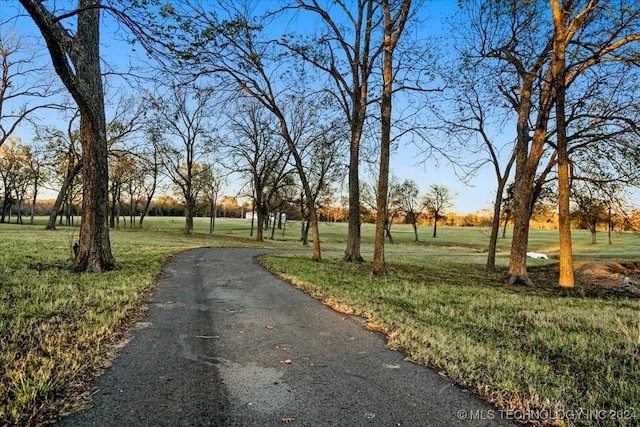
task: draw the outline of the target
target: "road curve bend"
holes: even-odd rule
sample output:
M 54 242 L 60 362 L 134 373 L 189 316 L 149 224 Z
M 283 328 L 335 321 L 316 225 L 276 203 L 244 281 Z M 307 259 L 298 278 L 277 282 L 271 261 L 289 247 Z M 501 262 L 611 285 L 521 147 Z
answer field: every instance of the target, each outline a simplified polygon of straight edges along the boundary
M 363 318 L 337 313 L 320 302 L 275 277 L 256 263 L 255 256 L 266 251 L 254 249 L 205 248 L 186 251 L 174 257 L 166 264 L 147 316 L 132 332 L 132 338 L 109 369 L 95 381 L 91 408 L 58 420 L 57 426 L 279 426 L 285 424 L 296 426 L 486 426 L 511 425 L 511 421 L 500 417 L 501 412 L 431 369 L 405 361 L 402 354 L 385 348 L 385 336 L 366 329 Z

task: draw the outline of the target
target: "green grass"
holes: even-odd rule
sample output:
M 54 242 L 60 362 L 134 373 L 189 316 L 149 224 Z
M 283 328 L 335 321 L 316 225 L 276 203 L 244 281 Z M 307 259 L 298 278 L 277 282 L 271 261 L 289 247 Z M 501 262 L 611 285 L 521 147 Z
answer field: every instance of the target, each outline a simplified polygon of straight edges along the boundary
M 63 227 L 56 231 L 46 231 L 41 224 L 30 226 L 0 224 L 0 425 L 31 425 L 44 422 L 58 414 L 72 410 L 75 396 L 86 387 L 86 381 L 94 377 L 113 355 L 113 351 L 135 319 L 143 315 L 144 304 L 155 287 L 155 278 L 161 270 L 163 261 L 171 255 L 189 248 L 207 246 L 255 246 L 254 242 L 238 237 L 212 236 L 202 233 L 186 236 L 180 231 L 164 230 L 115 230 L 111 232 L 112 246 L 117 262 L 117 269 L 103 274 L 74 274 L 69 269 L 72 240 L 77 237 L 77 229 Z
M 479 262 L 473 263 L 469 257 L 388 257 L 389 277 L 381 279 L 371 279 L 369 264 L 347 264 L 335 258 L 318 263 L 304 257 L 288 255 L 269 255 L 261 260 L 265 266 L 336 309 L 366 317 L 374 329 L 384 331 L 389 338 L 389 347 L 405 352 L 411 360 L 433 367 L 502 408 L 519 411 L 562 411 L 586 409 L 597 410 L 631 410 L 640 417 L 640 301 L 619 297 L 597 298 L 574 295 L 548 287 L 534 288 L 503 285 L 504 271 L 489 275 Z M 603 425 L 637 425 L 636 419 L 615 421 L 609 420 Z M 594 425 L 593 419 L 574 420 L 576 425 Z M 532 273 L 533 280 L 544 280 Z
M 389 334 L 391 345 L 406 351 L 416 360 L 439 368 L 456 380 L 506 408 L 622 408 L 638 400 L 638 345 L 640 326 L 637 301 L 618 298 L 600 299 L 558 294 L 553 287 L 534 289 L 503 286 L 504 272 L 490 275 L 483 270 L 488 236 L 488 229 L 439 227 L 438 239 L 431 238 L 431 228 L 421 228 L 420 242 L 414 242 L 411 227 L 395 225 L 392 230 L 397 244 L 386 246 L 391 276 L 377 281 L 369 277 L 369 264 L 344 264 L 338 260 L 346 244 L 346 224 L 323 223 L 320 229 L 325 262 L 313 263 L 306 254 L 293 259 L 277 256 L 266 258 L 273 269 L 289 275 L 297 283 L 335 305 L 366 316 Z M 110 232 L 118 269 L 102 274 L 73 274 L 69 269 L 72 242 L 77 238 L 77 228 L 60 227 L 57 231 L 43 231 L 44 218 L 38 218 L 36 226 L 0 224 L 0 425 L 30 425 L 44 423 L 82 403 L 78 396 L 87 389 L 87 383 L 109 364 L 129 328 L 144 314 L 145 303 L 155 288 L 155 279 L 167 257 L 185 249 L 205 246 L 301 249 L 298 222 L 289 222 L 284 232 L 276 230 L 275 239 L 258 244 L 248 237 L 250 221 L 235 219 L 217 219 L 215 234 L 208 234 L 208 218 L 196 218 L 194 235 L 183 235 L 183 218 L 146 218 L 144 230 L 121 229 Z M 639 258 L 640 240 L 633 234 L 615 234 L 615 245 L 591 245 L 588 233 L 575 232 L 573 248 L 587 259 L 619 258 L 619 253 L 629 254 L 626 261 Z M 532 229 L 531 250 L 554 252 L 558 233 Z M 366 224 L 362 231 L 362 249 L 366 260 L 371 258 L 374 226 Z M 545 268 L 555 261 L 532 260 L 530 265 Z M 500 239 L 499 252 L 509 251 L 509 239 Z M 509 259 L 503 254 L 497 264 L 505 266 Z M 456 257 L 441 256 L 455 250 Z

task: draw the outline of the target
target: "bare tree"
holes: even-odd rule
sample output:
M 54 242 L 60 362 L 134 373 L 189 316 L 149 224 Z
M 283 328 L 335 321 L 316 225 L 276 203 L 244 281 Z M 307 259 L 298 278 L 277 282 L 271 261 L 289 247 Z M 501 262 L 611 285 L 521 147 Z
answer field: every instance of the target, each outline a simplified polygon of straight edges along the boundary
M 222 162 L 232 171 L 240 173 L 249 179 L 252 191 L 253 205 L 254 212 L 257 216 L 258 227 L 256 234 L 256 241 L 263 241 L 263 229 L 268 217 L 267 204 L 272 195 L 271 191 L 277 189 L 289 169 L 288 160 L 290 154 L 285 142 L 278 134 L 273 121 L 267 111 L 256 101 L 251 99 L 238 103 L 235 110 L 227 115 L 229 125 L 235 139 L 224 139 L 220 141 L 221 148 L 227 155 L 227 161 Z
M 7 143 L 0 148 L 0 177 L 2 181 L 3 189 L 3 201 L 0 222 L 10 222 L 12 210 L 15 203 L 18 203 L 18 212 L 16 222 L 20 221 L 21 190 L 26 180 L 25 167 L 25 160 L 24 156 L 25 146 L 21 144 L 17 138 L 11 137 Z
M 403 211 L 403 195 L 400 194 L 401 186 L 397 178 L 391 174 L 387 187 L 386 206 L 384 211 L 386 216 L 383 220 L 384 233 L 390 244 L 395 244 L 392 236 L 391 229 L 395 219 Z M 374 212 L 377 219 L 377 204 L 379 197 L 379 181 L 375 172 L 369 172 L 371 183 L 365 181 L 361 181 L 361 200 L 364 206 Z
M 542 181 L 535 183 L 541 159 L 550 153 L 545 149 L 550 140 L 549 126 L 556 102 L 558 84 L 567 88 L 581 78 L 586 78 L 586 72 L 595 67 L 602 67 L 617 61 L 634 61 L 635 55 L 628 45 L 640 39 L 634 31 L 640 19 L 640 11 L 633 7 L 620 7 L 595 0 L 564 2 L 562 8 L 567 29 L 560 32 L 548 24 L 549 4 L 542 0 L 523 3 L 511 0 L 465 2 L 470 24 L 461 37 L 469 42 L 469 61 L 480 60 L 474 63 L 492 73 L 503 97 L 511 106 L 516 114 L 516 159 L 514 205 L 514 232 L 509 269 L 511 283 L 520 282 L 531 284 L 526 271 L 526 256 L 531 206 L 536 188 L 541 188 Z M 552 53 L 560 48 L 556 41 L 562 44 L 566 50 L 567 62 L 564 81 L 557 80 L 559 57 Z M 565 154 L 561 152 L 556 154 L 562 164 L 566 163 Z
M 418 222 L 423 213 L 423 206 L 419 199 L 419 188 L 417 183 L 413 180 L 407 179 L 401 183 L 398 191 L 399 205 L 405 216 L 405 221 L 412 225 L 414 232 L 414 242 L 419 242 L 418 231 Z
M 223 174 L 219 171 L 214 169 L 211 164 L 203 164 L 203 170 L 199 177 L 197 185 L 202 187 L 201 193 L 204 200 L 207 204 L 209 208 L 210 221 L 209 226 L 209 233 L 213 233 L 215 229 L 215 222 L 218 210 L 217 209 L 218 198 L 225 184 L 225 180 Z
M 597 230 L 599 225 L 607 221 L 607 215 L 608 211 L 607 206 L 602 194 L 598 194 L 597 189 L 583 182 L 581 185 L 574 185 L 572 191 L 572 199 L 575 205 L 575 209 L 572 213 L 572 217 L 579 219 L 580 225 L 588 229 L 591 234 L 591 244 L 597 244 Z
M 73 268 L 77 271 L 99 272 L 112 269 L 116 263 L 111 251 L 108 222 L 108 176 L 106 123 L 99 48 L 100 0 L 79 0 L 77 9 L 71 11 L 49 10 L 44 3 L 38 0 L 19 0 L 22 5 L 36 24 L 46 42 L 55 69 L 67 89 L 77 104 L 81 117 L 80 134 L 83 156 L 83 188 L 82 219 L 77 252 L 73 262 Z M 69 18 L 75 18 L 75 31 L 71 32 L 62 23 Z
M 382 94 L 380 103 L 381 113 L 381 140 L 377 208 L 377 215 L 372 268 L 372 273 L 375 277 L 386 275 L 386 268 L 384 256 L 384 238 L 385 222 L 387 222 L 387 199 L 389 187 L 389 165 L 391 153 L 392 103 L 392 98 L 394 90 L 394 54 L 408 19 L 411 7 L 411 0 L 406 0 L 391 2 L 387 0 L 382 0 L 382 11 L 384 24 L 383 39 Z
M 335 107 L 331 100 L 321 97 L 317 99 L 298 99 L 292 98 L 287 119 L 290 124 L 291 133 L 300 155 L 301 168 L 304 172 L 309 192 L 302 188 L 300 199 L 302 216 L 307 218 L 302 227 L 302 245 L 308 244 L 308 231 L 312 222 L 311 213 L 321 209 L 321 198 L 328 193 L 333 185 L 343 179 L 345 171 L 344 166 L 345 142 L 350 137 L 341 126 L 341 121 L 333 117 L 332 111 Z
M 28 177 L 28 182 L 30 186 L 31 205 L 30 212 L 30 217 L 29 221 L 30 225 L 34 224 L 38 194 L 47 178 L 47 162 L 48 154 L 44 149 L 44 147 L 36 145 L 28 145 L 26 154 L 27 160 L 26 169 L 26 173 Z
M 368 107 L 375 97 L 370 94 L 370 83 L 376 62 L 382 54 L 383 46 L 376 32 L 383 26 L 378 2 L 374 0 L 360 0 L 350 3 L 340 0 L 336 2 L 322 2 L 315 0 L 296 0 L 294 6 L 317 17 L 323 25 L 319 32 L 308 40 L 283 39 L 284 46 L 325 75 L 332 84 L 331 93 L 340 106 L 350 130 L 349 183 L 349 216 L 347 244 L 344 257 L 346 261 L 359 262 L 363 260 L 360 251 L 360 180 L 359 176 L 361 143 Z M 334 3 L 339 7 L 330 9 Z
M 515 161 L 514 140 L 503 136 L 507 120 L 512 111 L 509 106 L 504 104 L 492 81 L 494 75 L 487 75 L 472 62 L 468 60 L 468 53 L 460 47 L 459 58 L 450 66 L 443 66 L 442 72 L 443 78 L 449 82 L 446 88 L 432 105 L 431 110 L 439 124 L 438 129 L 449 142 L 452 151 L 463 152 L 468 159 L 463 166 L 464 173 L 463 180 L 475 174 L 481 166 L 488 164 L 495 174 L 497 184 L 493 206 L 493 216 L 486 267 L 490 271 L 495 270 L 496 250 L 501 218 L 504 216 L 501 209 L 506 188 Z M 455 165 L 458 161 L 447 155 Z
M 315 94 L 297 90 L 296 82 L 308 80 L 307 75 L 300 76 L 292 63 L 283 63 L 282 57 L 277 50 L 277 44 L 272 40 L 265 40 L 260 37 L 266 35 L 261 30 L 261 22 L 253 18 L 251 8 L 242 9 L 242 4 L 225 4 L 226 8 L 221 8 L 215 17 L 195 1 L 189 1 L 181 5 L 181 11 L 174 8 L 166 12 L 166 17 L 181 21 L 185 19 L 189 20 L 188 33 L 184 38 L 175 39 L 174 49 L 178 52 L 177 60 L 185 67 L 191 67 L 194 76 L 200 78 L 214 74 L 224 80 L 227 86 L 231 84 L 256 100 L 272 115 L 278 126 L 279 133 L 287 145 L 307 200 L 313 200 L 312 188 L 305 170 L 299 147 L 286 110 L 292 95 L 310 100 Z M 311 221 L 314 260 L 321 260 L 317 210 L 314 204 L 309 203 L 308 208 Z M 229 19 L 225 20 L 221 17 L 223 12 L 229 14 Z
M 207 157 L 213 151 L 212 120 L 215 111 L 214 102 L 215 98 L 213 90 L 189 85 L 172 86 L 166 96 L 151 101 L 157 114 L 157 122 L 163 131 L 162 140 L 158 142 L 160 148 L 161 160 L 164 166 L 164 171 L 172 182 L 179 190 L 185 202 L 185 233 L 190 234 L 193 230 L 193 217 L 200 188 L 195 184 L 199 174 L 204 172 L 203 166 L 207 161 Z
M 432 184 L 429 188 L 425 196 L 424 203 L 427 209 L 428 215 L 434 220 L 433 237 L 437 238 L 437 225 L 439 220 L 444 217 L 447 209 L 453 207 L 452 195 L 446 186 L 436 184 Z
M 54 83 L 53 78 L 49 75 L 50 71 L 39 65 L 36 49 L 28 44 L 25 39 L 10 29 L 8 22 L 0 22 L 0 146 L 2 146 L 18 127 L 26 122 L 36 124 L 35 114 L 39 109 L 50 108 L 60 109 L 64 107 L 52 102 L 47 102 L 47 99 L 58 93 L 60 89 Z

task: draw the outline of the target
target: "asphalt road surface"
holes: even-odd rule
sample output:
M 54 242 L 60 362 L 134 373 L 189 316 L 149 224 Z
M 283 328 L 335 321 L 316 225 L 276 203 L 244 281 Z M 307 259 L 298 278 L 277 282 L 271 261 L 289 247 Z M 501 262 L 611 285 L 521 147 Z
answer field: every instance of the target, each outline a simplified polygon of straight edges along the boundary
M 58 426 L 363 426 L 480 426 L 509 425 L 513 422 L 500 416 L 501 412 L 431 369 L 405 361 L 402 354 L 385 348 L 385 336 L 366 329 L 363 319 L 338 313 L 262 269 L 253 258 L 262 251 L 250 249 L 207 249 L 190 250 L 177 256 L 167 264 L 149 308 L 149 314 L 132 332 L 132 339 L 123 349 L 112 367 L 96 380 L 91 409 L 59 419 Z

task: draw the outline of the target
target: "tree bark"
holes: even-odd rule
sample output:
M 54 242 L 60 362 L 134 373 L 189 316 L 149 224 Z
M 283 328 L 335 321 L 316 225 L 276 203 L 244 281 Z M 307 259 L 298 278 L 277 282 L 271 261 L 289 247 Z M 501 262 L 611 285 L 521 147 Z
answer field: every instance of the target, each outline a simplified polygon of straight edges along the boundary
M 502 203 L 502 198 L 506 181 L 506 179 L 498 179 L 498 187 L 496 191 L 496 197 L 494 201 L 494 208 L 493 213 L 491 233 L 490 237 L 486 267 L 487 270 L 493 272 L 496 268 L 495 262 L 496 264 L 497 241 L 501 223 L 500 218 Z M 506 221 L 505 226 L 506 228 Z
M 78 4 L 76 36 L 72 37 L 44 6 L 40 0 L 19 0 L 39 28 L 47 44 L 55 70 L 78 105 L 81 117 L 80 136 L 83 153 L 83 191 L 82 214 L 78 251 L 73 261 L 73 267 L 76 271 L 99 272 L 112 269 L 116 263 L 111 251 L 108 222 L 108 176 L 106 123 L 99 49 L 100 0 L 79 0 Z
M 556 130 L 558 165 L 558 201 L 559 223 L 559 248 L 560 252 L 559 269 L 559 286 L 564 287 L 574 287 L 574 275 L 572 255 L 572 247 L 570 225 L 570 191 L 569 162 L 567 148 L 565 113 L 566 69 L 566 39 L 567 35 L 565 31 L 567 13 L 564 9 L 564 4 L 556 0 L 551 0 L 551 6 L 555 30 L 554 39 L 554 51 L 553 58 L 556 117 Z
M 509 284 L 521 283 L 528 285 L 533 285 L 527 273 L 527 251 L 532 198 L 536 171 L 543 153 L 547 127 L 552 100 L 550 85 L 545 85 L 542 89 L 541 99 L 543 103 L 540 107 L 532 140 L 529 134 L 529 119 L 531 108 L 531 93 L 534 76 L 530 74 L 525 74 L 520 90 L 521 99 L 518 111 L 516 153 L 516 168 L 514 182 L 513 219 L 514 223 L 509 268 Z
M 348 230 L 347 245 L 345 252 L 344 260 L 350 262 L 363 262 L 360 250 L 361 244 L 361 222 L 359 176 L 359 152 L 360 132 L 352 131 L 350 147 L 349 170 L 349 176 L 348 180 L 349 194 Z
M 380 104 L 381 112 L 381 145 L 378 184 L 376 225 L 375 232 L 374 253 L 372 271 L 373 277 L 379 277 L 387 274 L 384 255 L 384 235 L 388 219 L 387 212 L 387 205 L 389 182 L 389 167 L 390 159 L 393 82 L 393 54 L 406 22 L 412 0 L 403 0 L 396 15 L 392 18 L 390 0 L 383 0 L 382 5 L 384 17 L 384 34 L 383 67 L 382 71 L 383 85 Z
M 434 219 L 434 221 L 433 236 L 431 237 L 436 238 L 437 236 L 437 223 L 439 219 L 439 216 L 437 212 L 436 213 Z

